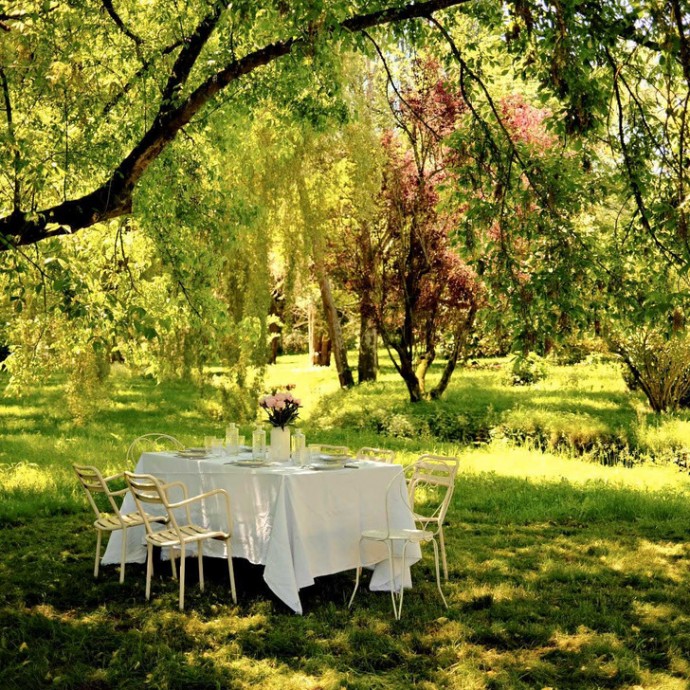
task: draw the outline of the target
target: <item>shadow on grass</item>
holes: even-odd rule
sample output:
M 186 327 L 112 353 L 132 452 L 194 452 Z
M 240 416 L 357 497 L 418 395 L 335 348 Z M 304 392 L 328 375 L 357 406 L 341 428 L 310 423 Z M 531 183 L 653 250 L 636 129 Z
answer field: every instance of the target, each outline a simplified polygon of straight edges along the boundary
M 58 685 L 78 688 L 193 687 L 332 688 L 478 688 L 511 689 L 554 687 L 563 689 L 653 687 L 680 687 L 689 677 L 690 552 L 685 538 L 690 508 L 681 495 L 657 495 L 597 485 L 543 484 L 517 479 L 483 475 L 461 478 L 446 530 L 451 580 L 443 585 L 451 607 L 444 610 L 436 590 L 430 551 L 413 569 L 414 588 L 406 594 L 401 622 L 393 621 L 389 594 L 361 587 L 351 612 L 345 607 L 353 586 L 353 572 L 320 578 L 301 593 L 305 614 L 298 617 L 273 597 L 262 580 L 262 567 L 235 560 L 239 605 L 231 603 L 225 562 L 206 558 L 207 590 L 199 592 L 194 558 L 189 560 L 185 613 L 177 612 L 178 588 L 167 563 L 157 563 L 151 602 L 144 602 L 144 566 L 128 566 L 126 583 L 120 586 L 116 568 L 104 568 L 100 581 L 94 581 L 91 572 L 95 537 L 87 514 L 39 519 L 0 532 L 0 624 L 4 632 L 0 653 L 4 687 L 40 688 Z

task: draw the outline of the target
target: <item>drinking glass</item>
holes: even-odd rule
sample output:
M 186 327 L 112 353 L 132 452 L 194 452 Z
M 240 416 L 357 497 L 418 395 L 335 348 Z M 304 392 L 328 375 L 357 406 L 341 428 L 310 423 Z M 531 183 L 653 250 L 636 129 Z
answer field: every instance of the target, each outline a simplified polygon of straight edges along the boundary
M 233 425 L 229 425 L 226 431 L 226 448 L 227 452 L 230 456 L 234 456 L 238 455 L 239 451 L 239 433 L 237 428 Z
M 266 439 L 266 432 L 262 429 L 254 429 L 252 436 L 252 454 L 254 459 L 262 461 L 266 459 L 267 452 Z
M 211 451 L 214 456 L 218 457 L 222 456 L 224 452 L 223 443 L 223 438 L 213 438 L 211 444 Z
M 292 451 L 291 456 L 294 464 L 301 464 L 302 451 L 305 447 L 305 435 L 300 431 L 296 431 L 291 438 L 292 442 Z

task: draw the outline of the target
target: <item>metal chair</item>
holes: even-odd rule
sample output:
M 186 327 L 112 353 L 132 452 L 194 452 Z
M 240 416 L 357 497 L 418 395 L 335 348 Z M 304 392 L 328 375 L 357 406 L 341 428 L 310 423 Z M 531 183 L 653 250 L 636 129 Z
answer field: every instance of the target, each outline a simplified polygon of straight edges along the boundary
M 185 446 L 177 439 L 170 435 L 162 433 L 147 433 L 135 439 L 128 448 L 126 457 L 129 466 L 135 465 L 144 449 L 154 449 L 158 450 L 171 448 L 176 451 L 183 450 Z
M 173 578 L 177 576 L 175 564 L 175 550 L 180 549 L 179 588 L 179 609 L 184 610 L 185 557 L 187 544 L 196 544 L 197 548 L 200 590 L 204 591 L 203 552 L 203 542 L 208 539 L 225 541 L 231 590 L 233 602 L 237 601 L 231 551 L 232 519 L 229 496 L 224 489 L 217 489 L 188 498 L 187 487 L 182 483 L 184 499 L 180 501 L 170 502 L 164 485 L 155 476 L 144 474 L 136 474 L 125 471 L 125 478 L 142 517 L 146 532 L 147 556 L 146 591 L 146 599 L 150 600 L 151 581 L 153 570 L 152 547 L 170 548 L 173 574 Z M 192 523 L 190 505 L 216 495 L 224 498 L 227 524 L 227 530 L 214 530 Z M 163 506 L 167 514 L 169 528 L 159 531 L 154 531 L 147 513 L 144 508 L 144 504 L 157 504 Z M 184 509 L 185 522 L 178 521 L 175 513 L 175 509 Z
M 120 570 L 120 583 L 124 583 L 127 551 L 127 528 L 143 525 L 143 519 L 139 512 L 129 513 L 122 513 L 114 498 L 122 496 L 127 492 L 126 488 L 115 490 L 111 489 L 109 484 L 118 480 L 124 479 L 124 474 L 120 473 L 104 478 L 99 470 L 92 466 L 72 465 L 86 494 L 89 502 L 96 516 L 94 527 L 97 531 L 97 539 L 94 572 L 94 577 L 98 578 L 99 572 L 100 552 L 103 533 L 111 533 L 118 530 L 122 530 L 122 544 Z M 109 504 L 110 512 L 106 513 L 102 512 L 97 505 L 96 498 L 98 494 L 105 495 Z M 167 522 L 167 516 L 149 516 L 150 522 L 163 523 Z
M 403 570 L 405 566 L 405 556 L 408 544 L 425 544 L 431 542 L 434 548 L 434 565 L 436 572 L 436 586 L 445 607 L 449 608 L 441 586 L 441 576 L 439 564 L 439 546 L 436 540 L 438 534 L 442 540 L 442 526 L 452 495 L 459 463 L 456 458 L 439 458 L 439 456 L 424 455 L 412 466 L 409 483 L 405 484 L 405 471 L 401 470 L 390 482 L 386 491 L 386 529 L 363 531 L 359 543 L 366 539 L 385 543 L 388 550 L 388 559 L 392 581 L 391 597 L 395 619 L 400 620 L 404 595 L 403 578 L 404 569 L 400 574 L 400 587 L 396 592 L 395 561 L 393 554 L 394 544 L 402 544 L 401 562 Z M 422 529 L 401 529 L 391 526 L 389 508 L 392 492 L 407 492 L 406 503 L 414 520 L 422 523 Z M 423 506 L 428 509 L 424 514 L 414 511 L 416 494 L 425 493 Z M 352 607 L 359 584 L 362 571 L 361 565 L 357 570 L 355 586 L 347 608 Z M 445 545 L 442 541 L 443 560 L 445 569 Z M 436 529 L 428 529 L 429 524 L 436 524 Z
M 356 454 L 356 460 L 373 460 L 390 464 L 395 463 L 395 453 L 393 450 L 370 447 L 361 447 Z
M 443 525 L 454 491 L 459 462 L 458 458 L 427 454 L 423 454 L 411 467 L 411 473 L 408 480 L 408 494 L 410 506 L 414 514 L 415 522 L 424 530 L 428 530 L 430 525 L 434 525 L 434 534 L 438 536 L 442 560 L 444 577 L 448 581 L 448 570 Z

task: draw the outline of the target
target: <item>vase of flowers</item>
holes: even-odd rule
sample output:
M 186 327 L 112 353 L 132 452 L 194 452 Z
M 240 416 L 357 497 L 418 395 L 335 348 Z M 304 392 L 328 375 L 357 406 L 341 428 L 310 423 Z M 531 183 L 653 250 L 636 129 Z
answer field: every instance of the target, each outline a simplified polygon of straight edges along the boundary
M 290 392 L 295 388 L 294 384 L 285 385 L 285 390 L 273 389 L 271 393 L 259 399 L 259 404 L 266 412 L 272 428 L 270 436 L 270 459 L 275 462 L 286 462 L 290 460 L 290 430 L 289 425 L 299 417 L 299 409 L 302 403 Z

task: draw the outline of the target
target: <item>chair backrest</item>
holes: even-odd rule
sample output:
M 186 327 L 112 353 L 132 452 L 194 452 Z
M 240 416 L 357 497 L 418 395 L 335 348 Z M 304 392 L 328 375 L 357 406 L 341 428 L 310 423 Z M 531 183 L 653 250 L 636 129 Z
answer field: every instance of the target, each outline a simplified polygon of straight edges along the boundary
M 114 475 L 104 479 L 101 473 L 96 467 L 73 464 L 73 468 L 79 480 L 87 495 L 88 500 L 98 519 L 102 512 L 98 506 L 95 499 L 95 495 L 102 494 L 106 497 L 110 506 L 110 512 L 119 519 L 120 517 L 120 511 L 114 497 L 122 495 L 125 491 L 112 491 L 108 485 L 108 481 L 112 481 L 118 479 L 123 478 L 123 474 Z
M 386 463 L 393 464 L 395 460 L 395 453 L 393 450 L 370 447 L 362 447 L 357 451 L 356 458 L 358 460 L 373 460 Z
M 129 446 L 127 452 L 127 460 L 130 466 L 134 465 L 138 460 L 142 452 L 147 449 L 152 450 L 170 449 L 177 450 L 184 450 L 184 445 L 179 440 L 170 435 L 162 433 L 149 433 L 138 437 Z
M 321 444 L 320 447 L 320 453 L 327 455 L 350 455 L 350 451 L 347 446 L 329 445 Z
M 442 524 L 451 501 L 454 490 L 459 463 L 458 458 L 426 454 L 421 456 L 411 467 L 408 482 L 408 494 L 410 506 L 423 523 L 425 519 Z
M 125 470 L 124 475 L 128 486 L 148 534 L 153 534 L 152 522 L 144 504 L 154 504 L 163 506 L 169 519 L 168 528 L 172 527 L 180 540 L 182 536 L 175 512 L 170 506 L 167 494 L 159 479 L 149 474 L 136 474 Z M 191 522 L 189 508 L 185 505 L 187 522 Z

